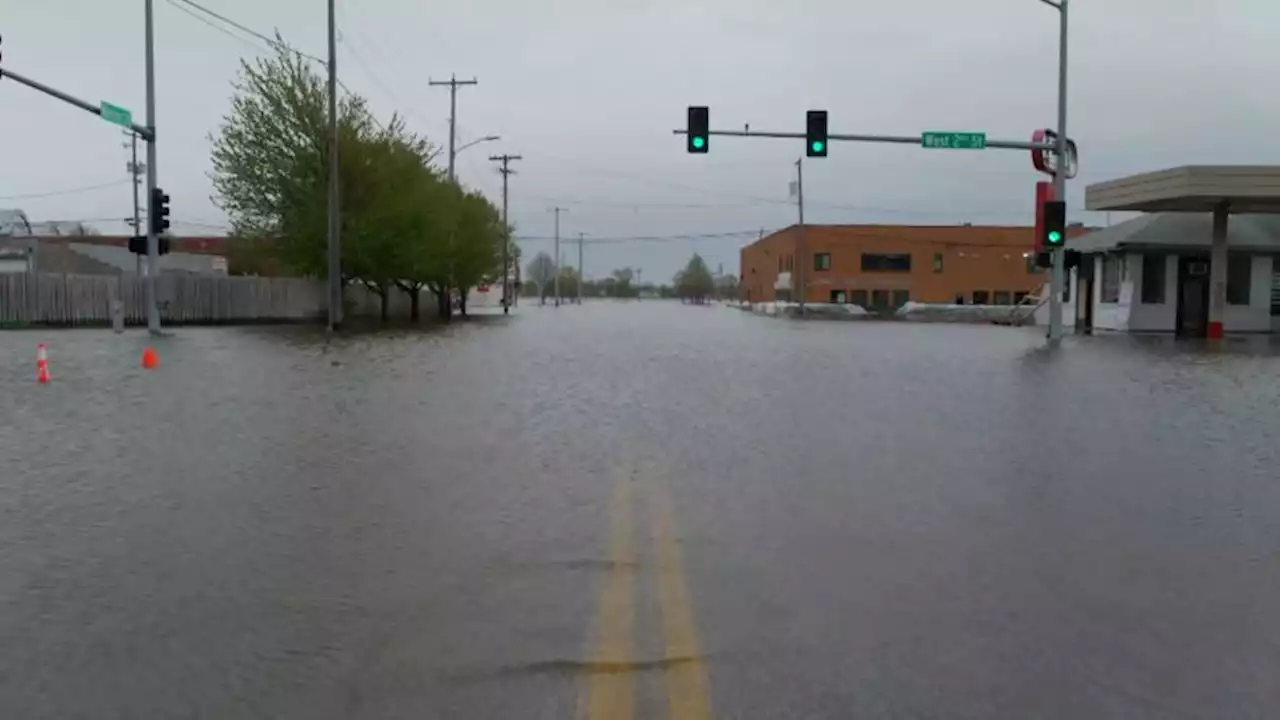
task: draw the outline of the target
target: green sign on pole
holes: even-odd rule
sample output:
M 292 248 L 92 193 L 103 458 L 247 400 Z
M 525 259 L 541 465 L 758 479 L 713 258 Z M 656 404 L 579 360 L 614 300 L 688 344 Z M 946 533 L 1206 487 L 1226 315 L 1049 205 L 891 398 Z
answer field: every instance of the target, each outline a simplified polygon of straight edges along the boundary
M 921 139 L 922 147 L 936 149 L 959 149 L 982 150 L 986 148 L 986 134 L 982 132 L 956 132 L 930 131 L 922 134 Z
M 132 120 L 131 111 L 104 101 L 100 103 L 100 116 L 106 121 L 127 128 L 132 128 Z

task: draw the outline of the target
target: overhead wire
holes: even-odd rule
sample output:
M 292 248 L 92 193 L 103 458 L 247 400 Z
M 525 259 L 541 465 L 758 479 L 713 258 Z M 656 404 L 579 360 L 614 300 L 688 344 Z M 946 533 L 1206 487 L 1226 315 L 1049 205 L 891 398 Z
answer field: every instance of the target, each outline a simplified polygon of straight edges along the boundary
M 98 190 L 122 185 L 130 183 L 131 179 L 121 179 L 118 180 L 94 185 L 51 191 L 0 196 L 0 200 L 24 200 L 67 195 Z

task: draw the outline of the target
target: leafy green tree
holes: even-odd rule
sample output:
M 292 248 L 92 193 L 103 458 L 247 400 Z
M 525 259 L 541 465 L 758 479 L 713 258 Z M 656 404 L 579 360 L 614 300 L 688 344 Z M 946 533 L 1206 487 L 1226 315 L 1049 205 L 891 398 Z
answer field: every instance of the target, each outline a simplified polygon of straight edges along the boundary
M 677 295 L 686 301 L 699 304 L 705 303 L 715 292 L 715 283 L 712 275 L 704 260 L 695 252 L 684 269 L 677 274 L 674 280 Z
M 506 231 L 502 224 L 499 209 L 479 192 L 468 192 L 458 188 L 454 200 L 457 206 L 454 242 L 452 246 L 453 278 L 460 297 L 460 311 L 466 315 L 466 299 L 471 289 L 480 284 L 495 281 L 500 277 L 502 244 L 506 237 Z

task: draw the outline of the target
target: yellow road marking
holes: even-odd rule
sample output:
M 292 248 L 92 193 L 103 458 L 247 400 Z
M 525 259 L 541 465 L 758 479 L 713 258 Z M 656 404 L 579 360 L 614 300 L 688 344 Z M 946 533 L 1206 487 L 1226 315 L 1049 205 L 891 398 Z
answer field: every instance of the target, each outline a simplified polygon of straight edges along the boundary
M 585 698 L 585 716 L 590 720 L 631 720 L 634 710 L 633 673 L 625 670 L 627 664 L 633 661 L 633 590 L 636 567 L 633 549 L 632 483 L 628 472 L 620 467 L 611 512 L 611 570 L 602 590 L 599 605 L 597 634 L 592 660 L 594 666 Z
M 664 483 L 659 480 L 650 481 L 649 495 L 654 536 L 658 558 L 659 594 L 662 614 L 666 658 L 682 660 L 666 666 L 665 676 L 671 720 L 707 720 L 711 717 L 709 681 L 699 648 L 693 612 L 685 577 L 681 548 L 675 534 L 674 510 Z

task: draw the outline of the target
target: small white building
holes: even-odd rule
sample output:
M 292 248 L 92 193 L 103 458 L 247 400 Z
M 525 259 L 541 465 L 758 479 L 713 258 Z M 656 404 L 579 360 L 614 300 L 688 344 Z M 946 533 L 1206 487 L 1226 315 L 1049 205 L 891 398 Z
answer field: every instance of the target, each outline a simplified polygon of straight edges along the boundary
M 1164 332 L 1193 337 L 1207 336 L 1209 319 L 1212 213 L 1169 212 L 1148 214 L 1068 241 L 1068 248 L 1081 252 L 1081 265 L 1070 274 L 1074 312 L 1066 313 L 1082 329 L 1137 332 Z M 1280 226 L 1280 215 L 1260 214 L 1233 214 L 1227 234 L 1228 255 L 1223 330 L 1229 333 L 1280 332 Z
M 1188 337 L 1220 338 L 1226 333 L 1267 333 L 1280 331 L 1280 293 L 1277 260 L 1280 255 L 1280 166 L 1184 166 L 1124 177 L 1086 187 L 1085 209 L 1096 211 L 1144 212 L 1149 214 L 1069 241 L 1067 246 L 1083 255 L 1070 284 L 1075 313 L 1069 313 L 1078 329 L 1141 332 L 1166 332 Z

